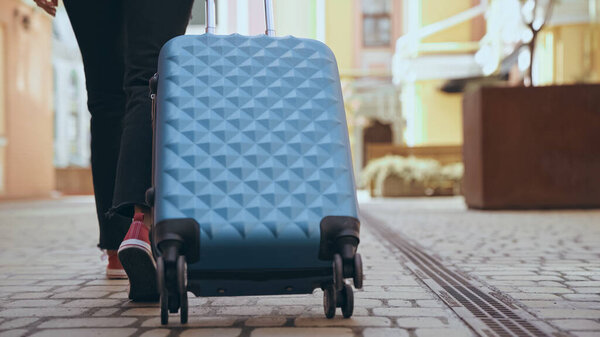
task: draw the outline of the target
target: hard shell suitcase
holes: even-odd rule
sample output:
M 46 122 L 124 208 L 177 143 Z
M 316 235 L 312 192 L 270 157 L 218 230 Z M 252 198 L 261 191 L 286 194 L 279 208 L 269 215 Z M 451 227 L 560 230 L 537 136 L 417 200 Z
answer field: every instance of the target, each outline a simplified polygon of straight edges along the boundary
M 231 35 L 223 36 L 214 35 L 214 0 L 207 0 L 207 33 L 199 36 L 179 36 L 167 42 L 160 51 L 158 72 L 150 82 L 154 123 L 153 186 L 147 193 L 148 202 L 153 208 L 152 242 L 156 257 L 161 306 L 161 322 L 166 325 L 169 313 L 180 312 L 182 324 L 187 321 L 187 290 L 198 296 L 226 296 L 312 293 L 315 288 L 323 288 L 326 317 L 334 317 L 336 307 L 341 307 L 344 317 L 351 317 L 353 308 L 352 287 L 343 280 L 351 277 L 356 288 L 362 288 L 362 261 L 356 252 L 359 240 L 359 224 L 346 121 L 337 66 L 333 53 L 320 41 L 290 37 L 273 37 L 271 0 L 265 1 L 268 35 L 252 36 Z

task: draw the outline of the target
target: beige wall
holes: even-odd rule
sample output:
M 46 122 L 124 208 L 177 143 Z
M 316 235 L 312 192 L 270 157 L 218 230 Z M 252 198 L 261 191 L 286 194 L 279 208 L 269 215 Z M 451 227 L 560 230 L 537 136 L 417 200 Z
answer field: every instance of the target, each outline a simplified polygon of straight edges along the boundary
M 0 79 L 4 100 L 0 99 L 1 111 L 5 111 L 0 116 L 5 129 L 6 145 L 4 152 L 4 191 L 0 193 L 0 198 L 15 198 L 48 196 L 54 187 L 53 148 L 52 76 L 51 55 L 51 21 L 49 16 L 31 8 L 18 0 L 1 0 L 0 5 L 0 23 L 3 39 L 0 49 L 4 57 L 3 62 L 4 72 Z
M 536 44 L 535 54 L 538 70 L 533 72 L 537 84 L 568 84 L 586 82 L 600 82 L 600 24 L 583 23 L 579 24 L 559 25 L 546 28 L 539 34 Z

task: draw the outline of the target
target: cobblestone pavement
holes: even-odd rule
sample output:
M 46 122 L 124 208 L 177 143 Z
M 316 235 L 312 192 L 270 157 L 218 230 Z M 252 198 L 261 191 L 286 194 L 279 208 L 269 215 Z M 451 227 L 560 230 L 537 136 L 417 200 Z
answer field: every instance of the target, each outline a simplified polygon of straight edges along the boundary
M 583 337 L 600 336 L 600 210 L 546 211 L 523 211 L 501 212 L 467 211 L 461 198 L 433 198 L 435 199 L 370 200 L 361 204 L 361 210 L 400 232 L 448 265 L 453 265 L 511 297 L 535 316 L 572 335 Z
M 190 322 L 184 327 L 178 324 L 175 315 L 166 329 L 159 322 L 159 310 L 157 304 L 136 304 L 127 300 L 127 281 L 104 279 L 104 262 L 100 260 L 100 253 L 95 247 L 97 236 L 93 200 L 87 196 L 49 201 L 0 203 L 0 231 L 2 238 L 0 245 L 0 336 L 157 336 L 252 336 L 363 336 L 367 337 L 398 336 L 424 337 L 429 336 L 474 336 L 473 332 L 432 292 L 401 264 L 398 252 L 392 252 L 378 241 L 367 225 L 362 228 L 360 250 L 363 256 L 366 276 L 364 290 L 355 293 L 355 312 L 352 319 L 342 319 L 339 312 L 335 320 L 326 320 L 323 314 L 321 290 L 312 295 L 295 296 L 220 298 L 190 298 Z M 577 317 L 564 323 L 593 327 L 594 319 Z M 598 281 L 597 275 L 582 275 L 589 282 Z M 479 265 L 465 257 L 474 269 Z M 576 303 L 593 303 L 580 298 Z M 372 205 L 365 205 L 365 210 L 369 211 Z M 427 244 L 433 237 L 426 236 Z

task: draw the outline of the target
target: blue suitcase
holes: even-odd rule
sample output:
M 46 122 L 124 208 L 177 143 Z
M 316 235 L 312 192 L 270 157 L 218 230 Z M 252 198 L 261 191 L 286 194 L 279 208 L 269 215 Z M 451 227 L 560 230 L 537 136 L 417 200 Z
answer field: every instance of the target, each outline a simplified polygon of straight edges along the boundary
M 333 53 L 320 41 L 290 37 L 273 37 L 271 0 L 266 0 L 267 34 L 258 36 L 214 35 L 214 0 L 207 0 L 208 21 L 206 34 L 198 36 L 180 36 L 169 41 L 161 49 L 157 74 L 150 81 L 154 124 L 153 187 L 147 191 L 147 200 L 153 209 L 152 241 L 156 257 L 162 324 L 168 323 L 168 313 L 180 313 L 181 323 L 187 322 L 187 290 L 198 296 L 226 296 L 312 293 L 316 287 L 323 289 L 325 313 L 329 319 L 335 316 L 336 307 L 341 307 L 344 317 L 351 317 L 353 308 L 352 287 L 343 280 L 351 277 L 356 288 L 362 288 L 362 262 L 357 250 L 359 235 L 356 198 L 344 107 L 336 62 Z

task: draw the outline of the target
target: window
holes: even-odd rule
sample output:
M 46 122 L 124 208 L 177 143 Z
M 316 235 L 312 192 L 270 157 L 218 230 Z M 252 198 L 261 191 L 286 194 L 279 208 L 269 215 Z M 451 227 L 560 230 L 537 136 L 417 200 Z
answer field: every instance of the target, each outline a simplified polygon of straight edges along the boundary
M 365 47 L 389 46 L 391 38 L 391 0 L 362 0 L 363 24 L 363 43 Z

